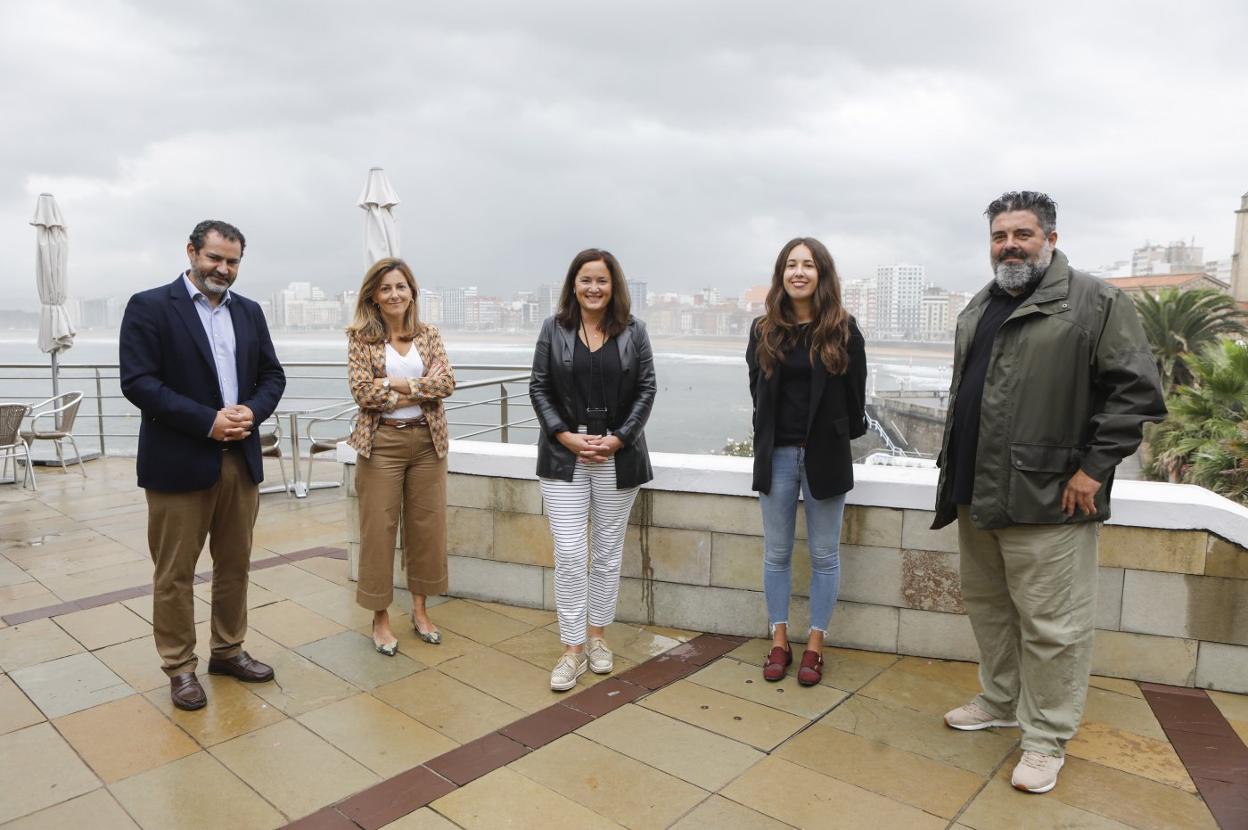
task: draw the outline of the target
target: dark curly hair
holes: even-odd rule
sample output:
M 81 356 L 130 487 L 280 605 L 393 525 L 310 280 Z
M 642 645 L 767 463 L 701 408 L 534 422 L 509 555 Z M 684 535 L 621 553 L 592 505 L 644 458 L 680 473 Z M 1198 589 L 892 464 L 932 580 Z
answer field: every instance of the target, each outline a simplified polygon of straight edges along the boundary
M 1025 210 L 1032 212 L 1040 223 L 1043 232 L 1046 236 L 1055 230 L 1056 223 L 1057 203 L 1045 193 L 1034 191 L 1014 191 L 1005 193 L 990 203 L 984 213 L 991 224 L 1000 213 Z
M 205 220 L 198 223 L 190 234 L 189 241 L 194 251 L 198 253 L 205 243 L 207 235 L 212 232 L 216 232 L 225 240 L 239 242 L 241 250 L 245 250 L 246 241 L 243 234 L 238 228 L 226 222 L 218 220 Z

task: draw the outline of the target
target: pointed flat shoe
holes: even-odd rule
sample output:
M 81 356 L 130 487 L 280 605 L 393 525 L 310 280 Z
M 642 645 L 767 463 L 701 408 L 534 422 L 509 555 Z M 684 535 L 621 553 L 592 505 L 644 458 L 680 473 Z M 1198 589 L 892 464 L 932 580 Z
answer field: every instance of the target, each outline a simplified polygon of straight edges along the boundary
M 376 640 L 376 631 L 374 626 L 373 633 L 373 643 L 377 652 L 388 657 L 395 657 L 398 651 L 398 644 L 397 640 L 387 643 L 381 643 Z
M 436 645 L 441 643 L 440 631 L 436 630 L 428 632 L 422 631 L 414 616 L 412 617 L 414 631 L 421 640 L 429 644 Z

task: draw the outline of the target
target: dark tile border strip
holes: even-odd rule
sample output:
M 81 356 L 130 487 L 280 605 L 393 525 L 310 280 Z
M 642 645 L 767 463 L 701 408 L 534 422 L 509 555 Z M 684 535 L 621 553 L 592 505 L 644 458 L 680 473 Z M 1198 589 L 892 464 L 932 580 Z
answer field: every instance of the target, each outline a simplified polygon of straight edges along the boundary
M 1248 749 L 1204 690 L 1140 682 L 1142 692 L 1213 816 L 1222 828 L 1248 828 Z
M 748 638 L 704 633 L 625 672 L 602 681 L 565 699 L 519 720 L 287 825 L 284 830 L 376 830 L 487 774 L 559 738 L 628 703 L 693 673 L 746 642 Z
M 144 584 L 43 607 L 16 612 L 0 616 L 0 620 L 10 626 L 89 609 L 116 602 L 151 594 L 153 589 L 152 584 Z M 255 571 L 286 564 L 292 564 L 308 559 L 319 557 L 347 560 L 347 553 L 344 549 L 320 546 L 286 554 L 275 554 L 271 557 L 254 561 L 250 564 L 250 570 Z M 211 570 L 195 574 L 194 583 L 211 582 Z

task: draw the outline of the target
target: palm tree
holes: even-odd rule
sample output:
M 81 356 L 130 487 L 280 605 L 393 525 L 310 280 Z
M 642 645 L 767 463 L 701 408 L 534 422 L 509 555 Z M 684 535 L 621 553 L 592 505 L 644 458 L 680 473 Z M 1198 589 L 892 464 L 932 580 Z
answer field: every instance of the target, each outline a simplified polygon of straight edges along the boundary
M 1241 336 L 1248 333 L 1245 316 L 1230 296 L 1213 289 L 1199 289 L 1183 292 L 1173 288 L 1163 288 L 1155 295 L 1148 291 L 1134 297 L 1134 302 L 1156 360 L 1165 391 L 1169 394 L 1177 386 L 1191 383 L 1192 377 L 1182 357 L 1195 354 L 1225 337 Z
M 1242 502 L 1248 495 L 1248 342 L 1228 340 L 1208 347 L 1199 355 L 1185 356 L 1184 361 L 1194 380 L 1193 385 L 1180 385 L 1167 401 L 1169 412 L 1167 419 L 1153 429 L 1151 437 L 1151 473 L 1156 477 L 1178 482 L 1197 484 Z

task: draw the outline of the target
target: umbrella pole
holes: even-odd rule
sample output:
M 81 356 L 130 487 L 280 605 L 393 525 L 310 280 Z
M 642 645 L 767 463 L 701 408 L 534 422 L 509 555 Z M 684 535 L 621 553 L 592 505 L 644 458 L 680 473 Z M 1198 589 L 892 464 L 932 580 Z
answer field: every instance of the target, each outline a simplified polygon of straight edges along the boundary
M 59 396 L 59 375 L 58 352 L 53 350 L 51 357 L 52 383 L 53 397 Z

